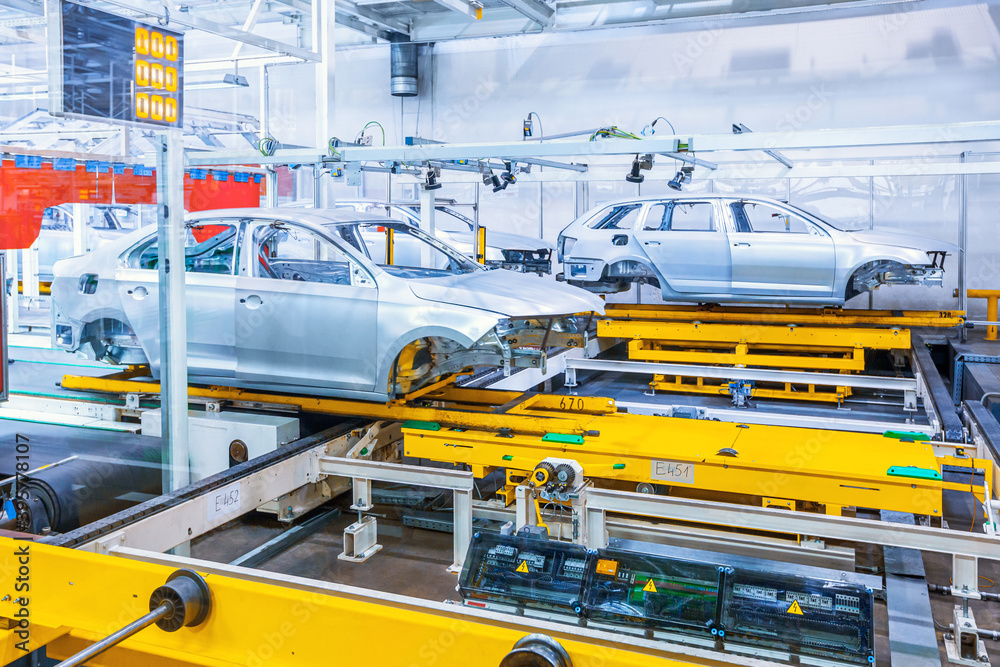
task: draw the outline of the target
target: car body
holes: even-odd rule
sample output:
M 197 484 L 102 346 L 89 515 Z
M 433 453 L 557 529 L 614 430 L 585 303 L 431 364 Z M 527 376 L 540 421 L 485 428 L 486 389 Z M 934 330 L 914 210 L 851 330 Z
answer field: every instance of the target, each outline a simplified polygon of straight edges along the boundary
M 85 227 L 82 238 L 85 250 L 96 249 L 103 245 L 127 234 L 139 227 L 137 207 L 128 205 L 102 204 L 62 204 L 44 209 L 39 236 L 37 241 L 39 278 L 45 282 L 52 278 L 52 268 L 56 261 L 74 255 L 74 227 L 77 223 L 75 217 L 77 212 L 82 214 Z
M 485 265 L 492 268 L 501 268 L 544 275 L 551 273 L 553 255 L 555 247 L 549 242 L 536 238 L 494 230 L 490 227 L 487 231 Z M 447 205 L 436 205 L 434 236 L 451 246 L 460 250 L 468 256 L 474 258 L 475 252 L 473 240 L 474 221 Z M 389 204 L 370 201 L 337 200 L 335 207 L 348 209 L 402 220 L 421 228 L 419 203 L 414 202 Z
M 545 355 L 539 344 L 538 330 L 582 335 L 585 319 L 575 314 L 604 311 L 601 299 L 583 290 L 508 271 L 488 269 L 408 224 L 347 210 L 233 209 L 189 214 L 185 224 L 186 288 L 189 378 L 197 382 L 378 400 L 420 387 L 445 374 L 482 366 L 544 367 Z M 141 230 L 91 253 L 56 263 L 53 284 L 53 346 L 92 358 L 127 364 L 149 364 L 153 377 L 159 377 L 160 357 L 156 228 Z
M 958 251 L 955 245 L 918 236 L 872 231 L 846 231 L 798 207 L 767 197 L 710 194 L 625 200 L 598 206 L 566 227 L 558 238 L 559 260 L 564 265 L 562 280 L 598 293 L 612 293 L 627 290 L 633 282 L 658 285 L 665 301 L 722 302 L 806 303 L 839 305 L 856 295 L 884 284 L 942 285 L 945 257 Z

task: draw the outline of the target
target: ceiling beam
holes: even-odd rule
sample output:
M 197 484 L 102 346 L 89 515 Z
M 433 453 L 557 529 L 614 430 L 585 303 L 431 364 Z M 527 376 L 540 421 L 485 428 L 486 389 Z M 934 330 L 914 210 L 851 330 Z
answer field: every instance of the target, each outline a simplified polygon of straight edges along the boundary
M 44 15 L 44 9 L 41 3 L 30 0 L 4 0 L 3 5 L 8 8 L 17 10 L 34 15 Z
M 306 61 L 318 62 L 322 59 L 317 53 L 283 42 L 256 35 L 236 28 L 193 16 L 189 13 L 174 11 L 169 14 L 169 23 L 205 32 L 277 53 L 296 57 Z M 164 5 L 146 0 L 101 0 L 106 4 L 129 10 L 136 10 L 155 17 L 164 17 Z M 71 0 L 79 4 L 89 4 L 80 0 Z
M 35 30 L 26 30 L 14 28 L 0 27 L 0 37 L 5 37 L 11 39 L 15 39 L 33 43 L 44 44 L 46 43 L 44 32 Z
M 265 0 L 254 0 L 247 18 L 242 28 L 244 32 L 252 33 L 260 16 Z M 243 42 L 237 42 L 233 52 L 232 57 L 236 60 L 243 46 Z
M 543 27 L 549 26 L 553 21 L 553 19 L 556 10 L 540 0 L 501 0 L 507 5 L 538 24 Z
M 438 4 L 459 13 L 465 14 L 477 20 L 481 19 L 483 11 L 482 4 L 476 0 L 433 0 Z
M 406 35 L 410 34 L 409 25 L 397 19 L 385 16 L 367 7 L 360 6 L 349 0 L 336 0 L 335 6 L 338 19 L 342 13 L 367 22 L 385 31 L 389 31 Z M 364 30 L 365 34 L 371 34 Z
M 374 38 L 386 41 L 391 41 L 393 33 L 388 31 L 382 30 L 375 26 L 363 22 L 352 16 L 345 15 L 338 11 L 335 17 L 335 21 L 337 24 Z
M 294 9 L 300 12 L 304 15 L 311 15 L 312 11 L 311 3 L 304 0 L 275 0 L 278 2 Z

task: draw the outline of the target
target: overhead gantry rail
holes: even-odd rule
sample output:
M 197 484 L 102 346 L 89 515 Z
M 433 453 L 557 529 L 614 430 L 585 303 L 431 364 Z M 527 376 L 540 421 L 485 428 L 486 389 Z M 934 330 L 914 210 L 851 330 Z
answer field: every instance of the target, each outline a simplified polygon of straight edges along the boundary
M 707 153 L 739 153 L 787 150 L 917 146 L 927 144 L 962 144 L 1000 140 L 1000 120 L 963 123 L 827 130 L 651 136 L 637 140 L 619 139 L 594 139 L 467 143 L 428 143 L 413 145 L 379 146 L 339 145 L 334 155 L 328 147 L 280 149 L 270 156 L 250 151 L 206 151 L 188 152 L 186 160 L 189 166 L 260 164 L 381 163 L 412 166 L 431 162 L 460 171 L 474 171 L 476 162 L 492 159 L 514 161 L 541 158 L 580 156 L 592 157 L 649 154 L 661 156 L 672 164 L 672 159 L 697 160 L 696 155 Z M 728 166 L 700 161 L 700 178 L 721 179 L 774 178 L 812 178 L 850 175 L 871 177 L 912 174 L 913 166 L 902 159 L 899 164 L 783 165 L 768 157 L 758 162 Z M 920 164 L 920 175 L 1000 173 L 1000 161 L 977 161 L 956 163 L 928 164 L 923 160 Z M 608 180 L 608 173 L 592 168 L 583 173 L 576 170 L 545 171 L 520 175 L 525 181 Z

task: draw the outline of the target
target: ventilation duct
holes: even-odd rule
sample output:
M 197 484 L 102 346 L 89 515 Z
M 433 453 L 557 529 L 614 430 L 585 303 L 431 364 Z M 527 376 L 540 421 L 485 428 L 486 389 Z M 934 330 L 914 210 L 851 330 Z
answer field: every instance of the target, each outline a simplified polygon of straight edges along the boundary
M 418 95 L 417 44 L 410 42 L 393 42 L 391 46 L 391 95 L 401 97 L 412 97 Z

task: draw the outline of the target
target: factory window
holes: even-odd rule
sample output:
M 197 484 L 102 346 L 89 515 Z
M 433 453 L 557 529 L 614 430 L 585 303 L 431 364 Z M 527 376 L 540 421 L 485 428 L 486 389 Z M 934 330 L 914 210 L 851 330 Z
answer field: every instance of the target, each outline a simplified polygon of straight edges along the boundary
M 803 218 L 783 209 L 768 205 L 748 202 L 734 204 L 733 208 L 739 231 L 751 231 L 757 233 L 784 233 L 824 235 Z M 741 209 L 743 216 L 739 213 Z
M 716 231 L 714 220 L 714 205 L 710 202 L 674 202 L 670 201 L 652 206 L 647 215 L 644 227 L 647 231 L 658 230 L 683 231 Z
M 185 230 L 185 267 L 187 272 L 233 275 L 235 263 L 236 225 L 221 223 L 190 225 Z M 154 270 L 158 268 L 159 255 L 158 238 L 156 234 L 129 253 L 125 263 L 128 268 Z
M 638 217 L 641 206 L 640 204 L 624 204 L 609 207 L 600 212 L 589 222 L 587 226 L 592 229 L 611 229 L 628 230 L 633 228 Z
M 343 252 L 329 241 L 310 230 L 280 222 L 277 222 L 256 228 L 254 239 L 256 276 L 294 281 L 344 285 L 368 285 L 371 279 Z

